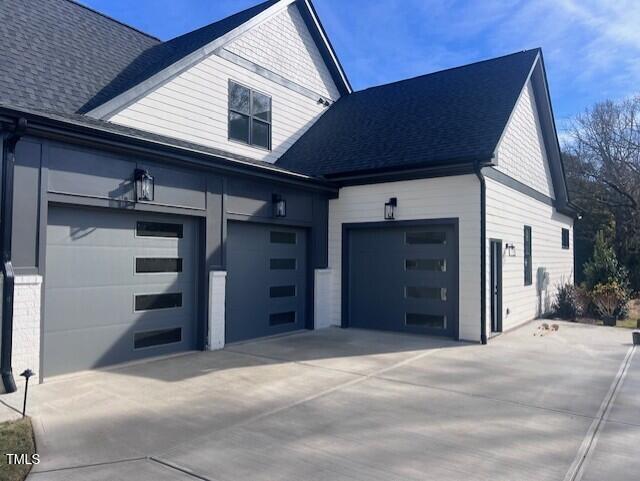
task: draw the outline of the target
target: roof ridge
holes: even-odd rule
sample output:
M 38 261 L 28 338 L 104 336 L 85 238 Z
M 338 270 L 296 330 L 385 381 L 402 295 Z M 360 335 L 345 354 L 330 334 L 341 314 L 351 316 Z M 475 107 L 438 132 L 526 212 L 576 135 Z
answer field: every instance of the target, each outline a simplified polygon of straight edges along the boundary
M 115 18 L 108 15 L 102 12 L 88 6 L 82 3 L 78 0 L 63 0 L 74 5 L 80 7 L 100 16 L 111 21 L 127 28 L 145 36 L 156 41 L 161 42 L 163 41 L 161 39 L 142 30 Z
M 432 72 L 390 82 L 372 86 L 354 92 L 355 94 L 378 88 L 389 86 L 422 78 L 468 67 L 475 65 L 494 61 L 508 57 L 522 54 L 535 51 L 541 52 L 541 47 L 534 47 L 536 48 L 526 49 L 499 56 L 476 61 L 461 65 L 446 68 Z

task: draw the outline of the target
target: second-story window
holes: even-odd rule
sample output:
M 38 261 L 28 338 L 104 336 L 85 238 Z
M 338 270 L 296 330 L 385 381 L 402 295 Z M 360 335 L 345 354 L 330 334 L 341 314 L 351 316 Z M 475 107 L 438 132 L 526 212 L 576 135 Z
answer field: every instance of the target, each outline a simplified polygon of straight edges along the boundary
M 268 96 L 231 81 L 229 81 L 229 139 L 265 149 L 271 149 L 271 98 Z

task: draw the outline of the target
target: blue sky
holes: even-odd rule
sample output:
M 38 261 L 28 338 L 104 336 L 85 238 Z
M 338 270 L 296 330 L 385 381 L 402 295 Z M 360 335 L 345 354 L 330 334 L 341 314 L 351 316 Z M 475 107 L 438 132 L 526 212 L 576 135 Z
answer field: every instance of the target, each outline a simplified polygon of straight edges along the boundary
M 543 48 L 554 108 L 560 131 L 571 117 L 595 102 L 606 98 L 617 99 L 640 93 L 640 0 L 486 0 L 470 1 L 448 0 L 313 0 L 316 8 L 354 88 L 359 89 L 534 47 Z M 81 0 L 87 5 L 165 40 L 186 32 L 258 3 L 257 0 Z

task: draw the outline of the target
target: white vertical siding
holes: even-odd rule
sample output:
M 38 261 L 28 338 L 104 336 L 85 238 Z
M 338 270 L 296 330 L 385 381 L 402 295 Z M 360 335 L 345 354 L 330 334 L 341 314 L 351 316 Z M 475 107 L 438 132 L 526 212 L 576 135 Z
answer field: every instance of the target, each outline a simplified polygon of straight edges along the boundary
M 282 12 L 252 29 L 226 45 L 225 49 L 323 96 L 336 101 L 339 97 L 339 93 L 319 51 L 296 5 L 292 3 Z
M 511 177 L 554 199 L 554 193 L 546 151 L 544 145 L 541 128 L 532 85 L 530 80 L 525 87 L 517 104 L 497 150 L 496 161 L 496 168 Z
M 215 148 L 255 159 L 275 162 L 327 109 L 314 100 L 248 70 L 216 55 L 212 55 L 113 116 L 109 121 Z M 228 140 L 228 80 L 234 80 L 264 93 L 272 97 L 272 152 Z
M 317 303 L 331 306 L 327 313 L 330 319 L 316 319 L 318 325 L 339 325 L 341 320 L 341 280 L 342 224 L 346 223 L 383 221 L 383 205 L 391 197 L 398 197 L 397 220 L 459 218 L 459 265 L 460 293 L 459 297 L 460 337 L 466 340 L 480 340 L 480 192 L 478 179 L 473 175 L 460 176 L 394 182 L 341 188 L 338 199 L 331 200 L 329 206 L 329 269 L 331 278 L 330 289 L 320 289 L 316 291 Z
M 573 219 L 558 213 L 555 208 L 490 179 L 486 179 L 487 253 L 487 328 L 491 330 L 490 301 L 490 238 L 501 239 L 503 244 L 503 329 L 509 329 L 535 318 L 549 310 L 554 298 L 556 287 L 560 282 L 573 282 Z M 532 226 L 532 285 L 524 286 L 524 225 Z M 549 281 L 547 289 L 539 294 L 537 290 L 537 274 L 539 268 L 545 268 L 549 275 Z M 561 228 L 570 229 L 570 249 L 563 249 L 561 240 Z M 510 257 L 504 252 L 504 247 L 507 243 L 515 245 L 515 256 Z

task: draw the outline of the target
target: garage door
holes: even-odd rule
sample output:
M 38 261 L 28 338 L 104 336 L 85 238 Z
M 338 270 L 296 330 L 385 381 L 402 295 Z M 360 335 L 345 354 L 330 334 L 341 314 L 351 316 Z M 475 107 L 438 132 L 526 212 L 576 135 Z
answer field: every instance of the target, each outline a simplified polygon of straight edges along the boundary
M 456 231 L 452 225 L 398 225 L 386 226 L 362 229 L 349 229 L 348 234 L 348 257 L 349 269 L 348 292 L 348 325 L 354 327 L 421 333 L 434 335 L 457 336 L 458 268 Z
M 226 329 L 225 338 L 227 343 L 283 333 L 304 328 L 306 316 L 306 235 L 303 229 L 286 228 L 277 226 L 239 222 L 230 222 L 228 226 L 227 253 Z
M 44 374 L 49 376 L 192 349 L 196 346 L 196 253 L 197 235 L 196 222 L 187 218 L 101 209 L 51 207 L 48 214 L 44 326 Z

